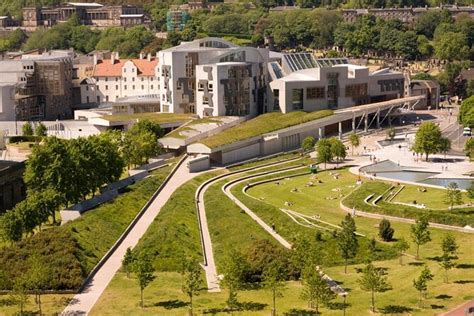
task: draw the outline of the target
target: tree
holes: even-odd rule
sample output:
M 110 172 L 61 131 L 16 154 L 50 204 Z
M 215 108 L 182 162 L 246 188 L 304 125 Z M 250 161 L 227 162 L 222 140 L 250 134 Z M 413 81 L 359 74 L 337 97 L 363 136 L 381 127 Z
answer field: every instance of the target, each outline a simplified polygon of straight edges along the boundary
M 35 131 L 35 135 L 41 137 L 46 136 L 47 134 L 47 129 L 45 125 L 41 122 L 36 126 Z
M 347 155 L 346 150 L 346 148 L 342 142 L 342 141 L 335 137 L 331 137 L 333 138 L 330 138 L 331 148 L 332 156 L 336 158 L 337 165 L 340 160 L 344 160 Z
M 21 240 L 23 233 L 23 225 L 22 220 L 18 213 L 13 210 L 9 210 L 3 214 L 0 218 L 0 234 L 3 240 L 8 241 L 12 243 Z
M 46 261 L 45 262 L 45 257 L 38 254 L 33 254 L 28 260 L 28 264 L 29 268 L 27 274 L 28 289 L 34 292 L 36 296 L 35 301 L 37 302 L 39 310 L 39 315 L 42 315 L 41 294 L 47 287 L 50 280 L 50 276 L 51 272 L 49 267 Z
M 466 142 L 464 148 L 464 153 L 471 159 L 473 159 L 474 157 L 474 138 L 469 138 Z
M 345 218 L 341 223 L 342 230 L 337 234 L 339 253 L 340 251 L 341 256 L 345 261 L 345 268 L 344 270 L 347 274 L 347 269 L 348 259 L 354 258 L 356 256 L 358 248 L 358 241 L 356 235 L 355 236 L 356 228 L 355 222 L 350 214 L 346 214 Z
M 420 307 L 422 306 L 422 302 L 424 298 L 426 298 L 428 286 L 427 285 L 428 281 L 432 280 L 434 276 L 431 272 L 429 268 L 425 265 L 420 275 L 417 279 L 413 280 L 413 285 L 420 295 Z
M 136 276 L 138 280 L 140 291 L 141 302 L 140 304 L 143 309 L 144 303 L 143 294 L 144 290 L 155 278 L 154 273 L 155 269 L 152 263 L 151 256 L 146 253 L 142 253 L 138 255 L 134 263 L 133 269 Z
M 474 94 L 463 101 L 460 108 L 459 113 L 459 122 L 463 124 L 463 126 L 468 127 L 474 128 Z M 473 139 L 471 137 L 468 141 Z
M 20 311 L 20 315 L 23 315 L 23 312 L 25 307 L 28 302 L 29 298 L 28 293 L 28 281 L 27 276 L 23 275 L 19 275 L 14 281 L 13 289 L 10 296 L 12 302 L 13 302 L 19 306 Z
M 456 60 L 465 60 L 469 55 L 469 51 L 470 49 L 467 43 L 465 34 L 460 33 L 456 32 L 444 32 L 439 35 L 438 34 L 435 36 L 434 45 L 435 54 L 437 58 L 451 61 Z
M 451 182 L 447 185 L 446 190 L 446 194 L 445 198 L 447 203 L 449 203 L 449 207 L 452 211 L 454 205 L 459 205 L 463 203 L 462 198 L 462 193 L 458 186 L 456 182 Z
M 402 237 L 398 239 L 394 246 L 397 251 L 399 258 L 399 262 L 402 266 L 403 262 L 403 256 L 405 252 L 405 251 L 409 249 L 409 245 L 407 241 Z
M 140 165 L 148 162 L 149 158 L 159 153 L 161 149 L 158 142 L 157 136 L 152 132 L 148 130 L 142 129 L 138 124 L 133 126 L 130 130 L 125 133 L 124 142 L 123 152 L 124 158 L 128 166 L 135 165 Z
M 318 270 L 315 265 L 308 265 L 303 272 L 302 283 L 304 288 L 301 297 L 308 301 L 310 308 L 314 308 L 317 314 L 319 314 L 319 305 L 328 303 L 336 297 L 336 294 L 331 290 L 326 281 Z
M 237 296 L 237 292 L 242 286 L 244 278 L 245 266 L 245 261 L 241 253 L 235 250 L 236 249 L 231 249 L 227 255 L 225 259 L 225 263 L 223 266 L 223 274 L 222 285 L 229 290 L 229 295 L 226 302 L 229 308 L 233 311 L 238 305 Z
M 127 278 L 130 278 L 130 273 L 133 272 L 133 269 L 135 258 L 134 254 L 131 248 L 129 246 L 126 250 L 126 252 L 122 260 L 122 269 L 126 272 Z
M 317 140 L 316 146 L 317 158 L 317 159 L 319 163 L 324 163 L 324 167 L 326 170 L 326 163 L 331 161 L 333 158 L 333 152 L 331 148 L 331 143 L 328 139 L 324 138 Z
M 380 223 L 379 224 L 379 235 L 382 240 L 387 241 L 387 242 L 392 240 L 394 232 L 394 230 L 391 226 L 391 222 L 386 219 L 382 219 Z
M 351 143 L 352 149 L 352 157 L 354 154 L 354 148 L 356 148 L 360 146 L 360 136 L 358 134 L 354 133 L 352 133 L 349 137 L 349 142 Z
M 441 258 L 440 265 L 445 271 L 444 281 L 448 284 L 448 271 L 455 266 L 455 260 L 458 247 L 455 236 L 449 232 L 443 237 L 441 246 L 442 250 L 442 254 Z
M 429 224 L 429 223 L 426 217 L 423 216 L 416 220 L 416 224 L 415 225 L 411 225 L 411 235 L 413 242 L 417 245 L 416 256 L 417 261 L 419 258 L 419 250 L 420 246 L 425 244 L 431 241 L 430 231 L 428 230 Z
M 23 124 L 22 129 L 22 135 L 25 136 L 32 136 L 33 134 L 33 130 L 32 125 L 28 122 L 27 122 Z
M 415 138 L 415 142 L 413 148 L 413 150 L 417 153 L 426 155 L 426 160 L 428 160 L 428 156 L 435 153 L 439 152 L 439 144 L 442 137 L 441 130 L 437 125 L 432 122 L 423 122 L 416 133 Z
M 358 281 L 361 289 L 365 291 L 371 291 L 371 308 L 372 312 L 375 312 L 375 293 L 382 292 L 386 291 L 390 289 L 390 285 L 387 281 L 384 270 L 376 267 L 371 263 L 369 263 L 363 268 L 361 277 Z
M 471 185 L 470 186 L 467 190 L 467 194 L 470 199 L 474 199 L 474 181 L 471 181 Z
M 439 141 L 438 147 L 438 151 L 444 153 L 445 159 L 446 159 L 447 152 L 451 149 L 451 143 L 450 139 L 449 139 L 445 137 L 441 137 Z
M 392 142 L 396 135 L 396 132 L 394 128 L 392 127 L 388 129 L 387 132 L 387 136 L 390 140 L 390 142 Z
M 189 297 L 190 305 L 190 314 L 193 315 L 193 297 L 199 294 L 201 287 L 202 282 L 201 273 L 201 269 L 197 260 L 193 259 L 191 260 L 186 260 L 183 272 L 184 282 L 183 281 L 182 291 Z
M 303 141 L 301 146 L 304 152 L 312 151 L 311 150 L 315 148 L 314 147 L 316 143 L 316 141 L 314 137 L 310 136 L 307 136 Z
M 141 131 L 146 131 L 150 132 L 156 136 L 158 138 L 163 136 L 164 132 L 164 131 L 159 124 L 153 121 L 146 119 L 142 120 L 139 120 L 137 124 L 136 123 L 136 128 Z
M 282 293 L 285 286 L 285 277 L 286 275 L 285 270 L 281 262 L 277 260 L 274 260 L 267 265 L 264 270 L 262 275 L 263 281 L 263 286 L 271 292 L 272 296 L 272 315 L 276 315 L 276 297 L 282 297 Z

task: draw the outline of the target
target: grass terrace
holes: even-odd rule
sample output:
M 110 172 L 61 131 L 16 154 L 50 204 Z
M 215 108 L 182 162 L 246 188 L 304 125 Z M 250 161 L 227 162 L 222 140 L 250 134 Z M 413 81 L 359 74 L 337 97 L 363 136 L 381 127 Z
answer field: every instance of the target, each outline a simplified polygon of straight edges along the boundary
M 289 127 L 330 116 L 333 114 L 333 110 L 320 110 L 322 111 L 309 112 L 297 111 L 285 114 L 276 112 L 264 114 L 238 125 L 228 129 L 220 133 L 207 138 L 200 142 L 210 148 L 215 148 L 224 145 L 250 138 L 263 134 L 272 132 Z
M 166 137 L 170 137 L 182 139 L 188 138 L 184 135 L 183 135 L 179 133 L 187 130 L 191 131 L 196 129 L 193 128 L 194 125 L 203 124 L 208 124 L 215 123 L 217 124 L 221 122 L 221 119 L 218 117 L 210 117 L 208 118 L 196 119 L 189 122 L 172 131 L 166 135 L 164 136 Z
M 122 114 L 108 115 L 101 117 L 110 122 L 115 122 L 137 120 L 143 120 L 147 119 L 155 122 L 160 124 L 177 122 L 191 120 L 195 118 L 195 116 L 191 114 L 173 113 L 166 113 L 153 112 L 149 113 Z

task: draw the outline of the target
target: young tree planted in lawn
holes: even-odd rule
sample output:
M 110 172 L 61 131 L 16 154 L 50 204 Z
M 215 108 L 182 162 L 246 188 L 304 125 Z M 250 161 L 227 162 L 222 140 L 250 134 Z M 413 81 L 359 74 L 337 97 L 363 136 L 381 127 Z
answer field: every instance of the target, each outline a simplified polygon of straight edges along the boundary
M 453 268 L 454 268 L 455 264 L 456 255 L 458 247 L 454 234 L 449 233 L 443 237 L 441 246 L 442 250 L 442 257 L 441 255 L 440 265 L 445 272 L 444 279 L 445 283 L 448 283 L 449 280 L 448 275 L 448 271 Z
M 416 256 L 417 261 L 419 258 L 419 252 L 420 246 L 425 244 L 431 241 L 431 237 L 430 232 L 428 228 L 429 227 L 429 223 L 426 217 L 423 216 L 416 220 L 416 224 L 415 225 L 411 225 L 411 235 L 413 242 L 417 245 Z
M 415 138 L 415 142 L 413 147 L 413 151 L 420 154 L 425 154 L 427 161 L 430 154 L 434 154 L 439 152 L 439 146 L 442 136 L 441 130 L 435 123 L 431 122 L 423 122 L 416 133 Z
M 319 163 L 324 163 L 324 167 L 326 170 L 326 164 L 332 160 L 333 158 L 333 153 L 331 143 L 329 139 L 323 138 L 321 140 L 320 138 L 316 144 L 317 159 Z
M 193 312 L 193 297 L 199 295 L 201 288 L 202 281 L 201 274 L 201 268 L 197 260 L 193 258 L 193 259 L 185 261 L 183 272 L 184 282 L 183 281 L 182 291 L 188 296 L 190 304 L 190 309 L 189 311 L 192 316 Z
M 394 246 L 397 251 L 399 258 L 399 262 L 402 266 L 403 262 L 403 256 L 405 252 L 409 249 L 409 245 L 407 241 L 402 237 L 401 236 L 396 242 Z
M 281 262 L 276 260 L 271 261 L 273 262 L 268 263 L 263 272 L 262 279 L 263 277 L 263 286 L 271 292 L 272 296 L 272 315 L 276 315 L 276 297 L 283 297 L 283 291 L 285 287 L 285 282 L 286 272 Z
M 432 280 L 434 276 L 431 272 L 429 268 L 426 266 L 424 266 L 423 270 L 422 270 L 420 275 L 417 279 L 413 280 L 413 285 L 420 295 L 420 302 L 419 300 L 420 307 L 422 307 L 422 303 L 424 298 L 426 298 L 428 286 L 427 283 Z
M 449 139 L 445 137 L 441 137 L 439 141 L 438 148 L 439 152 L 444 153 L 444 158 L 446 159 L 447 152 L 451 149 L 451 143 L 450 139 Z
M 228 298 L 226 302 L 229 308 L 233 311 L 238 305 L 237 296 L 237 292 L 241 287 L 243 283 L 244 277 L 245 268 L 246 264 L 242 254 L 234 249 L 231 249 L 225 259 L 225 262 L 223 266 L 223 274 L 222 285 L 229 290 L 229 294 Z
M 330 138 L 332 156 L 336 158 L 336 164 L 338 165 L 339 162 L 344 160 L 347 156 L 346 149 L 345 145 L 342 142 L 342 141 L 335 137 Z
M 390 221 L 386 219 L 382 219 L 380 223 L 379 224 L 379 235 L 382 240 L 387 242 L 392 240 L 394 234 L 394 230 L 391 226 L 391 225 Z
M 150 255 L 145 253 L 141 253 L 135 260 L 133 269 L 138 281 L 140 289 L 140 296 L 141 298 L 140 305 L 143 309 L 144 303 L 143 294 L 144 290 L 155 278 L 154 274 L 155 270 Z
M 134 253 L 130 247 L 129 246 L 126 250 L 126 252 L 122 260 L 122 269 L 126 272 L 127 278 L 130 278 L 130 273 L 133 272 L 133 266 L 135 259 Z
M 28 291 L 28 281 L 27 276 L 23 275 L 19 275 L 14 281 L 12 292 L 10 293 L 10 297 L 11 301 L 19 307 L 20 311 L 19 315 L 23 315 L 24 313 L 24 309 L 29 300 Z
M 310 308 L 314 308 L 317 314 L 319 314 L 319 305 L 328 303 L 335 298 L 336 298 L 336 294 L 332 291 L 325 280 L 317 269 L 315 265 L 309 265 L 304 269 L 302 278 L 303 290 L 301 295 L 302 299 L 307 300 Z
M 340 253 L 342 257 L 345 261 L 345 267 L 344 271 L 347 273 L 347 269 L 348 259 L 354 258 L 356 256 L 358 248 L 358 241 L 356 235 L 355 236 L 356 228 L 355 222 L 350 214 L 347 214 L 344 219 L 341 223 L 342 230 L 338 232 L 337 236 L 338 246 Z
M 41 137 L 47 136 L 47 129 L 45 125 L 41 122 L 36 126 L 35 131 L 35 135 Z
M 304 152 L 308 152 L 314 149 L 316 142 L 315 138 L 311 136 L 305 137 L 302 143 L 301 146 Z
M 372 312 L 375 312 L 375 293 L 380 292 L 384 292 L 390 289 L 390 285 L 387 281 L 384 270 L 375 267 L 371 262 L 363 268 L 361 277 L 358 281 L 360 286 L 362 290 L 371 292 L 371 308 Z
M 458 186 L 456 182 L 451 182 L 447 185 L 446 190 L 446 194 L 445 198 L 447 203 L 449 203 L 449 206 L 451 210 L 453 209 L 454 205 L 459 205 L 463 203 L 462 197 L 462 193 Z
M 32 136 L 33 134 L 33 129 L 31 124 L 29 123 L 31 122 L 26 122 L 22 127 L 22 135 L 25 136 Z
M 354 148 L 356 148 L 360 146 L 360 136 L 357 134 L 356 133 L 352 133 L 349 137 L 349 142 L 351 143 L 352 151 L 352 157 L 354 154 Z
M 42 315 L 42 311 L 41 296 L 42 292 L 47 288 L 50 278 L 50 274 L 51 272 L 49 267 L 45 260 L 44 256 L 37 254 L 33 254 L 28 260 L 28 264 L 29 268 L 26 277 L 28 285 L 28 289 L 35 293 L 35 300 L 38 306 L 39 310 L 39 315 Z

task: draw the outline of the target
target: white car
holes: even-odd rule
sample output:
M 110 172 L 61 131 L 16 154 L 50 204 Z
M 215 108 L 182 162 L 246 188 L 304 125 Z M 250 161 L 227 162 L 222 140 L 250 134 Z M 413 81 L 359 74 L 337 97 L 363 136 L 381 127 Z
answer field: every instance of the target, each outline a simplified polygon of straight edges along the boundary
M 471 129 L 469 127 L 465 127 L 463 130 L 463 136 L 471 136 Z

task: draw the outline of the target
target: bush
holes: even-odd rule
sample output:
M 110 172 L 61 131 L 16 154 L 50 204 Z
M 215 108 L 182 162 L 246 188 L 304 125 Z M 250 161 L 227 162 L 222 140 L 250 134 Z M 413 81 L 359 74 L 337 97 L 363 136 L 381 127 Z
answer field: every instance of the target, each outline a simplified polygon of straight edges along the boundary
M 382 220 L 379 225 L 379 234 L 380 238 L 384 241 L 391 241 L 393 237 L 394 231 L 394 230 L 391 226 L 390 222 L 386 219 L 382 219 Z
M 44 137 L 29 135 L 25 136 L 13 136 L 9 138 L 10 143 L 14 143 L 29 142 L 41 142 L 41 141 L 43 138 Z
M 23 136 L 32 136 L 33 134 L 33 129 L 30 123 L 29 122 L 25 123 L 22 127 L 22 132 Z

